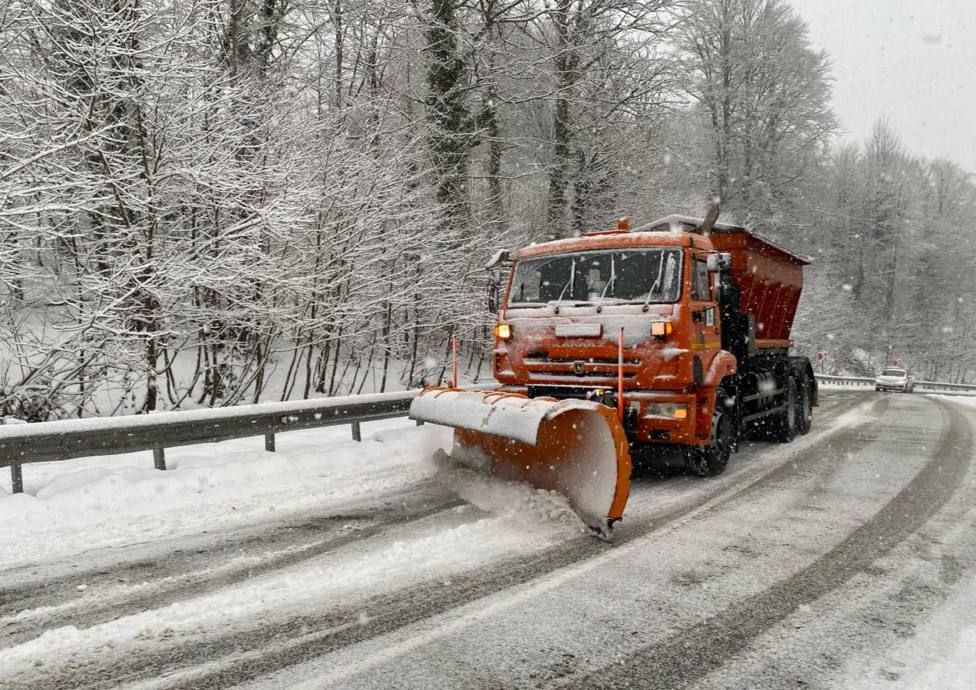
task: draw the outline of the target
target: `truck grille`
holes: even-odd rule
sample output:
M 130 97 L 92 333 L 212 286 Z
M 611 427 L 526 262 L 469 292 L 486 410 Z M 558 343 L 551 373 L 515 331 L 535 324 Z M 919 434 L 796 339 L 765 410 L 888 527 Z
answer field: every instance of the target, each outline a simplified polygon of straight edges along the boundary
M 588 358 L 584 360 L 564 360 L 535 356 L 528 356 L 523 361 L 529 372 L 530 379 L 534 381 L 545 381 L 576 382 L 604 380 L 611 381 L 617 378 L 618 363 L 616 358 Z M 640 360 L 633 358 L 625 358 L 623 362 L 623 377 L 625 381 L 636 378 Z

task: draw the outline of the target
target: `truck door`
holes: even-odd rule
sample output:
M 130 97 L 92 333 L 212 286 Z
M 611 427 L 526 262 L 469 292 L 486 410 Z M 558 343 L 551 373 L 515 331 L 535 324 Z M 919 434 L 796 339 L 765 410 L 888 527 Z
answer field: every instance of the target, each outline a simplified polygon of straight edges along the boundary
M 711 274 L 707 269 L 706 254 L 692 256 L 691 312 L 692 316 L 692 349 L 699 352 L 705 371 L 721 346 L 717 303 L 714 299 Z

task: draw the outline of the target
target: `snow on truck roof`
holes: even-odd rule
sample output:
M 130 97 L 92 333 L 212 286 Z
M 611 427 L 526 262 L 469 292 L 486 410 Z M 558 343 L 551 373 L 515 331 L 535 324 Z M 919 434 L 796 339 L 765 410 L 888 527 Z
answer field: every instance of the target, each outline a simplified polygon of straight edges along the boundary
M 614 230 L 584 234 L 580 236 L 546 242 L 521 249 L 513 255 L 513 259 L 522 259 L 540 255 L 568 251 L 582 251 L 592 249 L 605 249 L 647 246 L 691 246 L 693 234 L 698 234 L 704 219 L 676 214 L 672 214 L 630 230 Z M 754 231 L 743 226 L 729 223 L 715 222 L 711 233 L 742 232 L 804 265 L 809 264 L 811 259 L 792 252 Z
M 602 249 L 611 249 L 632 247 L 689 246 L 690 239 L 687 233 L 621 231 L 587 235 L 551 241 L 522 248 L 515 253 L 513 258 L 517 260 L 547 254 Z
M 664 225 L 675 226 L 692 226 L 694 230 L 698 230 L 704 221 L 703 219 L 677 214 L 673 214 L 643 225 L 635 229 L 635 231 L 641 231 L 650 230 Z M 727 223 L 715 222 L 713 226 L 713 231 L 733 231 L 737 230 L 748 231 L 748 229 L 742 226 Z
M 807 257 L 794 253 L 759 233 L 745 226 L 720 222 L 714 222 L 711 233 L 742 232 L 755 238 L 765 244 L 799 262 L 804 265 L 808 265 L 812 261 Z M 705 220 L 678 214 L 673 214 L 636 228 L 636 231 L 655 230 L 663 226 L 668 226 L 673 230 L 676 226 L 684 229 L 689 232 L 697 232 Z

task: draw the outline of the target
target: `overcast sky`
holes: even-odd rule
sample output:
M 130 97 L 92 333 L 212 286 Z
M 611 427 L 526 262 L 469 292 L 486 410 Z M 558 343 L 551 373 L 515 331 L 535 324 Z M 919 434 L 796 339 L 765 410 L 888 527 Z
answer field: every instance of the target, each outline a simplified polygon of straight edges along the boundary
M 948 157 L 976 174 L 976 0 L 789 0 L 809 24 L 811 40 L 830 54 L 833 63 L 835 112 L 849 137 L 864 139 L 879 116 L 886 115 L 910 153 L 927 157 Z

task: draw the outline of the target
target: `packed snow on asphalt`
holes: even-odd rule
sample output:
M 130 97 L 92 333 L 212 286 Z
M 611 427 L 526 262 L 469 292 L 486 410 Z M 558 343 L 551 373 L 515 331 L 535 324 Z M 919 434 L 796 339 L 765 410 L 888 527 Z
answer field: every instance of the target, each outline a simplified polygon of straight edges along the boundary
M 152 649 L 182 634 L 224 634 L 229 626 L 250 621 L 272 609 L 276 615 L 296 615 L 315 602 L 342 601 L 344 606 L 382 590 L 473 568 L 500 557 L 537 550 L 584 532 L 583 525 L 561 497 L 522 485 L 491 480 L 450 462 L 443 451 L 451 448 L 450 430 L 432 425 L 418 427 L 401 420 L 365 424 L 366 438 L 360 443 L 346 439 L 348 428 L 292 432 L 278 437 L 276 454 L 263 451 L 260 438 L 231 441 L 215 446 L 195 446 L 169 451 L 167 472 L 153 470 L 151 456 L 136 454 L 25 466 L 25 494 L 0 494 L 0 561 L 6 571 L 84 569 L 94 553 L 135 548 L 143 558 L 156 545 L 162 554 L 182 538 L 203 533 L 229 533 L 270 522 L 281 523 L 310 513 L 343 513 L 379 496 L 393 495 L 410 486 L 434 482 L 462 500 L 450 509 L 452 518 L 396 526 L 364 548 L 355 543 L 297 567 L 250 580 L 235 587 L 81 630 L 71 626 L 58 628 L 0 653 L 0 677 L 13 677 L 48 656 L 102 654 L 108 646 L 118 653 Z M 58 604 L 60 609 L 85 607 L 103 597 L 117 599 L 164 584 L 160 582 L 127 582 L 102 593 L 80 578 L 76 583 L 77 600 Z M 57 611 L 27 609 L 0 622 L 21 622 Z M 0 588 L 15 585 L 0 572 Z
M 743 448 L 722 476 L 708 481 L 675 473 L 636 482 L 615 545 L 593 540 L 561 497 L 485 477 L 446 458 L 452 435 L 444 428 L 395 420 L 365 424 L 361 444 L 343 427 L 279 434 L 276 453 L 265 452 L 260 438 L 170 450 L 167 472 L 155 471 L 147 453 L 24 466 L 25 494 L 0 492 L 0 676 L 14 687 L 114 686 L 155 687 L 319 687 L 326 681 L 336 686 L 367 687 L 378 678 L 391 685 L 452 687 L 465 678 L 511 685 L 654 685 L 653 664 L 672 665 L 656 682 L 696 679 L 706 687 L 781 682 L 795 662 L 820 683 L 841 687 L 884 687 L 894 677 L 899 687 L 968 687 L 976 673 L 969 652 L 976 628 L 968 612 L 976 600 L 966 535 L 972 526 L 973 469 L 961 460 L 944 470 L 966 473 L 958 491 L 929 491 L 942 502 L 921 511 L 913 494 L 926 495 L 918 476 L 938 485 L 937 453 L 974 453 L 961 445 L 975 427 L 976 400 L 927 396 L 882 396 L 872 393 L 826 392 L 811 433 L 787 445 L 757 444 Z M 831 555 L 863 531 L 867 544 L 892 541 L 872 566 L 893 574 L 866 589 L 861 566 Z M 966 575 L 950 586 L 924 580 L 930 559 L 955 565 Z M 912 638 L 883 638 L 891 611 L 912 608 Z M 675 644 L 735 652 L 687 669 Z M 895 509 L 924 526 L 917 535 L 877 517 Z M 816 650 L 840 659 L 826 670 L 814 659 Z M 803 578 L 822 567 L 830 587 Z M 512 635 L 519 637 L 519 655 L 511 656 Z M 726 636 L 754 628 L 739 641 Z

